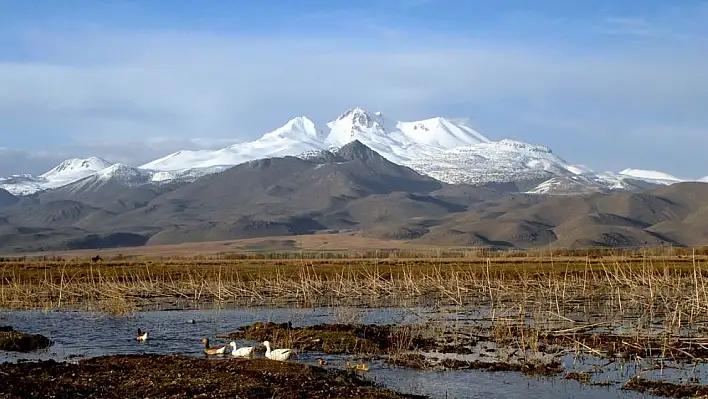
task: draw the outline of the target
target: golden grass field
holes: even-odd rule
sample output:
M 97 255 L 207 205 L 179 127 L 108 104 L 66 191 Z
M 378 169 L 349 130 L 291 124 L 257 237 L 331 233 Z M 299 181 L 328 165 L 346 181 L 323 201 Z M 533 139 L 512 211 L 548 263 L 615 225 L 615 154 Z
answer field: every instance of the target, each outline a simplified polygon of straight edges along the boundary
M 605 249 L 510 251 L 491 252 L 483 248 L 427 248 L 402 246 L 395 249 L 365 244 L 367 239 L 357 238 L 359 244 L 344 251 L 329 250 L 343 244 L 327 236 L 287 237 L 299 241 L 299 251 L 219 251 L 221 243 L 209 243 L 103 251 L 82 251 L 4 258 L 0 265 L 0 308 L 53 308 L 76 307 L 118 312 L 134 311 L 165 300 L 232 305 L 307 306 L 411 306 L 415 304 L 465 306 L 493 306 L 501 310 L 522 309 L 563 314 L 582 305 L 600 304 L 607 314 L 633 312 L 670 315 L 680 323 L 702 317 L 708 309 L 708 292 L 705 281 L 708 271 L 708 254 L 705 249 L 681 248 L 655 248 L 631 250 L 613 250 Z M 279 241 L 271 238 L 228 242 L 231 248 L 263 245 Z M 94 263 L 89 259 L 98 252 L 104 260 Z M 203 251 L 195 254 L 185 250 L 201 245 Z

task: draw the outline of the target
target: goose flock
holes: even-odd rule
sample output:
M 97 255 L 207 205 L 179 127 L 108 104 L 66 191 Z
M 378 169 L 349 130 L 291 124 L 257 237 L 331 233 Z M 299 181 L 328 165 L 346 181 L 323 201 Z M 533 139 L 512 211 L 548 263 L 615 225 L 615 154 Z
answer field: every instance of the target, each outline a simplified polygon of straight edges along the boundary
M 228 348 L 232 348 L 230 352 L 233 357 L 244 358 L 253 358 L 256 347 L 252 346 L 238 348 L 236 342 L 232 341 L 226 345 L 214 347 L 210 346 L 209 339 L 204 337 L 200 340 L 203 347 L 203 353 L 207 355 L 222 355 L 228 353 Z M 272 349 L 270 342 L 266 340 L 261 344 L 266 348 L 265 357 L 272 360 L 281 361 L 287 361 L 294 353 L 293 349 L 289 348 L 284 348 Z M 347 360 L 346 365 L 346 369 L 353 369 L 357 371 L 369 371 L 368 365 L 362 361 L 361 363 L 356 363 L 353 367 Z M 135 340 L 142 342 L 147 341 L 149 336 L 147 331 L 143 332 L 139 327 Z M 321 367 L 328 363 L 323 359 L 318 357 L 318 365 Z

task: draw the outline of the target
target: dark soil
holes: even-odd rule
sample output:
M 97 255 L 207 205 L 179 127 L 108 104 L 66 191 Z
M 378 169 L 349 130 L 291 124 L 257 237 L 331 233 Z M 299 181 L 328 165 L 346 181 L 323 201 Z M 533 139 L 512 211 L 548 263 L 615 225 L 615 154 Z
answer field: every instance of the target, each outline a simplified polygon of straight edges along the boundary
M 308 327 L 294 328 L 288 323 L 281 324 L 257 322 L 248 326 L 242 326 L 236 332 L 223 336 L 232 339 L 246 339 L 261 342 L 267 340 L 275 347 L 285 347 L 331 354 L 363 354 L 378 355 L 397 350 L 427 350 L 437 346 L 435 340 L 422 338 L 407 326 L 384 325 L 344 324 L 320 324 Z
M 182 356 L 152 355 L 121 355 L 92 358 L 73 364 L 50 361 L 0 365 L 0 398 L 108 398 L 132 399 L 137 398 L 311 398 L 426 398 L 422 396 L 406 395 L 376 387 L 373 383 L 341 370 L 328 369 L 291 362 L 280 362 L 262 358 L 211 360 Z
M 708 395 L 708 387 L 704 386 L 690 385 L 683 385 L 659 381 L 653 381 L 641 378 L 631 378 L 621 389 L 636 391 L 642 393 L 646 393 L 659 396 L 674 398 L 696 397 L 698 396 L 703 397 Z
M 389 359 L 388 362 L 394 365 L 415 369 L 427 370 L 428 369 L 481 370 L 493 372 L 497 371 L 520 372 L 525 375 L 546 376 L 555 376 L 563 372 L 562 365 L 558 362 L 552 362 L 547 364 L 523 363 L 491 362 L 473 361 L 473 362 L 451 359 L 446 359 L 439 361 L 431 361 L 427 359 L 422 355 L 410 354 Z
M 0 327 L 0 350 L 10 351 L 25 352 L 46 348 L 52 345 L 54 343 L 47 338 L 39 334 L 31 334 L 15 331 L 10 326 Z

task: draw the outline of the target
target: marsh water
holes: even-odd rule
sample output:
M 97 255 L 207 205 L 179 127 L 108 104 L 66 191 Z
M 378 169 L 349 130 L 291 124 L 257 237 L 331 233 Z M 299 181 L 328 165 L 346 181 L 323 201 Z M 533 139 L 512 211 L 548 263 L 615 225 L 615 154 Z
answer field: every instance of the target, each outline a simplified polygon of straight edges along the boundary
M 325 323 L 347 322 L 346 318 L 356 317 L 356 322 L 382 324 L 404 324 L 425 322 L 431 314 L 440 312 L 418 308 L 388 308 L 355 310 L 351 313 L 342 313 L 342 309 L 324 308 L 294 309 L 289 308 L 238 308 L 230 309 L 159 311 L 138 312 L 128 316 L 111 316 L 107 314 L 72 311 L 0 311 L 0 325 L 8 325 L 22 331 L 43 334 L 54 341 L 54 345 L 48 349 L 32 353 L 0 352 L 0 362 L 11 362 L 45 359 L 73 361 L 81 358 L 115 354 L 179 354 L 203 357 L 200 339 L 205 336 L 210 338 L 213 344 L 228 343 L 215 335 L 231 332 L 242 326 L 258 321 L 279 323 L 290 322 L 296 327 Z M 373 361 L 366 377 L 398 391 L 426 395 L 436 398 L 526 398 L 530 396 L 542 398 L 648 398 L 653 396 L 619 390 L 615 387 L 603 387 L 582 385 L 576 381 L 559 378 L 529 377 L 513 372 L 490 372 L 473 370 L 455 371 L 423 371 L 397 367 Z M 331 367 L 344 368 L 345 361 L 352 360 L 351 356 L 334 356 L 302 351 L 295 360 L 302 363 L 316 364 L 319 357 L 325 358 Z M 150 331 L 150 340 L 144 343 L 134 340 L 138 328 Z M 236 341 L 239 346 L 253 345 L 254 341 Z

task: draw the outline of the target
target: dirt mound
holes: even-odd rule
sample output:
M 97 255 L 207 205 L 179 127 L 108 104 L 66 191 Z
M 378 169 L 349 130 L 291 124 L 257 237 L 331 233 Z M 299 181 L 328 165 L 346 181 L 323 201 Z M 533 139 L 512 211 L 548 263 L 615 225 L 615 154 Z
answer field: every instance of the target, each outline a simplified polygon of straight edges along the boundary
M 289 362 L 280 362 L 262 358 L 249 360 L 243 359 L 210 360 L 181 356 L 151 355 L 122 355 L 91 358 L 73 364 L 50 361 L 0 365 L 0 374 L 3 382 L 0 386 L 0 398 L 57 397 L 61 398 L 78 397 L 127 399 L 132 398 L 284 398 L 425 398 L 421 396 L 405 395 L 378 388 L 372 383 L 344 371 L 323 368 Z
M 47 348 L 53 344 L 53 342 L 47 338 L 39 334 L 30 334 L 14 331 L 12 327 L 6 326 L 2 326 L 0 329 L 0 350 L 10 351 L 27 352 L 35 350 Z

